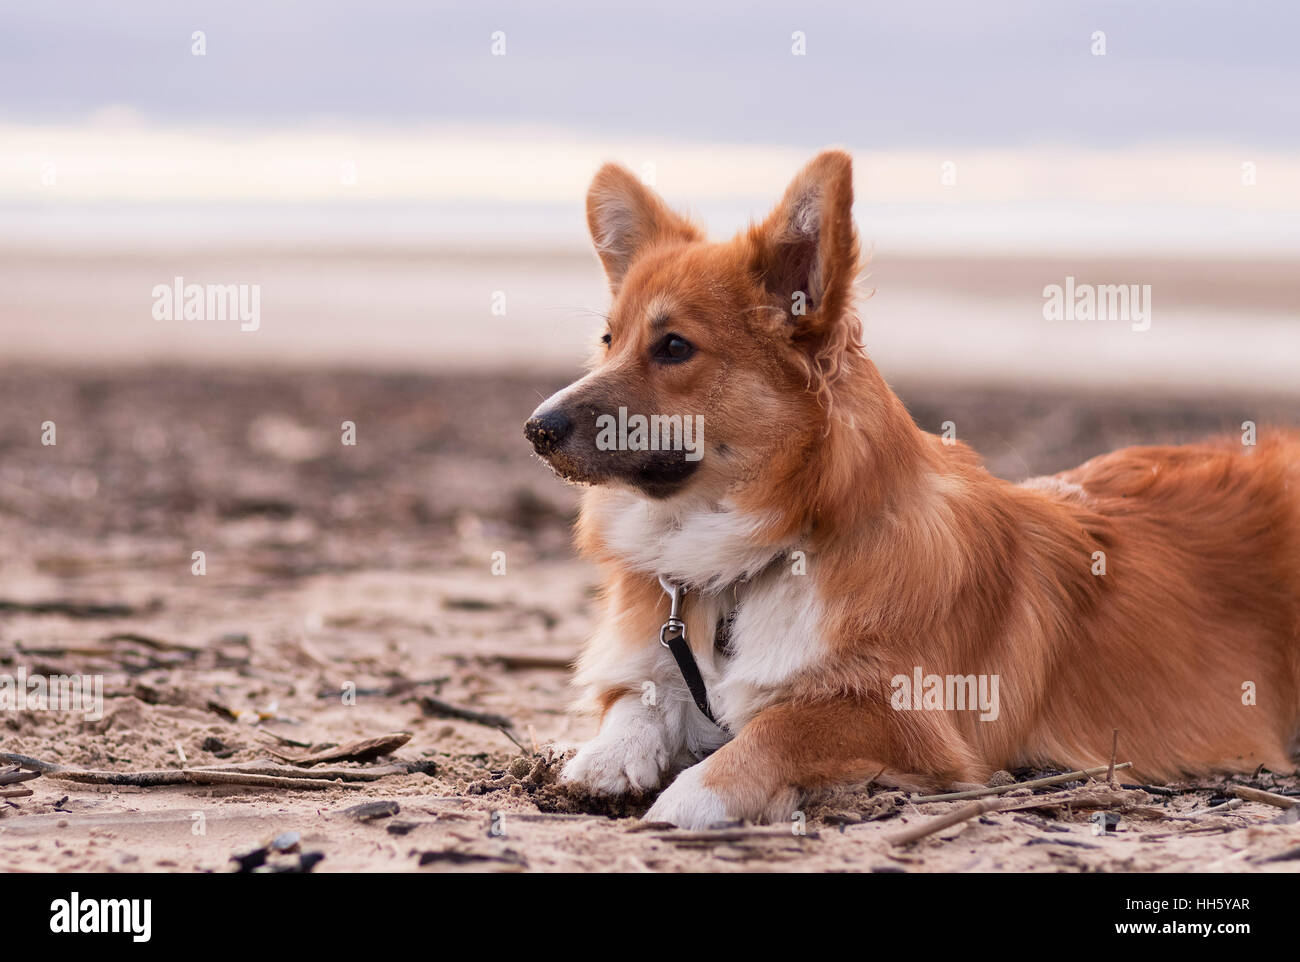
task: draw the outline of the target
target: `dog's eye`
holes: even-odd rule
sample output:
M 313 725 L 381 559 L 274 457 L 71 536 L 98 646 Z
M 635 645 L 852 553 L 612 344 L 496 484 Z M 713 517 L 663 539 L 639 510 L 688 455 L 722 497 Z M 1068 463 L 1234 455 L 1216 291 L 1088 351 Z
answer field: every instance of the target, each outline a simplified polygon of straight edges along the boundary
M 612 337 L 611 333 L 607 332 L 601 336 L 601 342 L 607 346 L 611 344 L 612 340 Z
M 686 360 L 693 355 L 695 348 L 690 343 L 680 336 L 675 334 L 668 334 L 659 341 L 654 350 L 654 359 L 664 363 L 678 363 Z

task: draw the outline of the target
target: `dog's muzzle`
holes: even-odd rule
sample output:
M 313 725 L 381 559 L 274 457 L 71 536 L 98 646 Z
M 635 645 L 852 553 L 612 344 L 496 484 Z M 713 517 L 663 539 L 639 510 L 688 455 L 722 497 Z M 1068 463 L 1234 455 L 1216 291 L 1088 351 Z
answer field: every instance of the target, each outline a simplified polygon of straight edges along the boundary
M 544 456 L 550 454 L 566 440 L 573 430 L 573 423 L 566 415 L 559 411 L 552 411 L 534 415 L 525 423 L 524 430 L 525 437 L 530 441 L 538 454 Z

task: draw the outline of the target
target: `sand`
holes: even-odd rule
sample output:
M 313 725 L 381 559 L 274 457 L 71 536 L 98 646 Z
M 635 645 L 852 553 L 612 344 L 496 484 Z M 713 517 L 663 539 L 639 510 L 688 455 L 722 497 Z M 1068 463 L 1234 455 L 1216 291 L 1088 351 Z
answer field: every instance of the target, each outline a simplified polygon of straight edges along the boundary
M 474 371 L 486 374 L 513 367 L 571 373 L 596 345 L 609 292 L 593 254 L 585 250 L 307 249 L 258 248 L 146 250 L 0 249 L 0 328 L 5 358 L 15 362 L 72 363 L 95 367 L 163 363 L 313 369 L 344 364 L 375 370 Z M 1198 391 L 1300 395 L 1294 364 L 1300 350 L 1294 314 L 1296 263 L 1282 260 L 987 256 L 975 257 L 910 256 L 875 250 L 861 290 L 866 345 L 891 380 L 951 379 L 1053 387 L 1064 384 L 1128 394 L 1135 384 L 1164 391 L 1192 386 Z M 1149 286 L 1149 328 L 1135 332 L 1132 320 L 1047 320 L 1043 290 L 1071 278 L 1081 284 Z M 244 332 L 236 320 L 155 320 L 153 289 L 173 285 L 178 276 L 187 284 L 258 286 L 257 330 Z
M 14 871 L 233 871 L 243 856 L 285 833 L 298 832 L 296 851 L 268 856 L 268 865 L 301 869 L 305 852 L 315 871 L 1297 871 L 1300 859 L 1264 861 L 1299 850 L 1300 824 L 1275 808 L 1255 803 L 1193 821 L 1170 819 L 1225 798 L 1222 781 L 1130 793 L 1135 803 L 1112 833 L 1095 837 L 1088 807 L 988 814 L 901 849 L 887 841 L 899 829 L 950 810 L 951 803 L 912 804 L 899 794 L 866 786 L 807 801 L 801 835 L 791 826 L 699 836 L 642 824 L 645 798 L 611 803 L 572 796 L 553 784 L 559 760 L 594 731 L 590 720 L 570 716 L 566 663 L 592 628 L 595 574 L 568 547 L 574 495 L 531 457 L 518 431 L 537 397 L 563 382 L 549 374 L 443 375 L 168 368 L 0 368 L 0 604 L 0 672 L 95 673 L 104 678 L 104 717 L 35 710 L 0 713 L 0 749 L 69 768 L 138 772 L 272 760 L 395 731 L 411 735 L 391 756 L 410 770 L 371 782 L 334 782 L 322 790 L 193 784 L 141 787 L 83 784 L 46 776 L 21 784 L 34 794 L 0 802 L 0 841 Z M 1190 438 L 1255 417 L 1300 421 L 1295 401 L 1183 396 L 1165 398 L 905 384 L 899 389 L 920 423 L 956 419 L 997 472 L 1012 478 L 1057 469 L 1122 443 Z M 506 718 L 522 748 L 494 726 L 428 712 L 429 699 Z M 1247 784 L 1300 794 L 1300 779 L 1261 773 Z M 395 802 L 396 812 L 362 820 L 347 811 L 368 802 Z M 54 599 L 108 607 L 50 611 L 31 607 Z M 331 777 L 391 760 L 333 763 Z M 57 446 L 39 444 L 44 420 L 57 423 Z M 343 420 L 357 424 L 357 446 L 340 444 Z M 206 574 L 193 574 L 193 552 L 204 551 Z M 504 552 L 505 574 L 492 574 L 494 552 Z

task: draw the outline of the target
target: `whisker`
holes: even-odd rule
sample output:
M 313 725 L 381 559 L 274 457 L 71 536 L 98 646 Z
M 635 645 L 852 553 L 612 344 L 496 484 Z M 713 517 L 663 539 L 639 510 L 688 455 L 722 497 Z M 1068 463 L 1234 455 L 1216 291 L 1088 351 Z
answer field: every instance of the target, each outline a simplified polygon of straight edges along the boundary
M 603 311 L 582 306 L 574 305 L 554 305 L 543 309 L 553 311 L 566 311 L 583 314 L 598 316 L 607 319 L 608 315 Z

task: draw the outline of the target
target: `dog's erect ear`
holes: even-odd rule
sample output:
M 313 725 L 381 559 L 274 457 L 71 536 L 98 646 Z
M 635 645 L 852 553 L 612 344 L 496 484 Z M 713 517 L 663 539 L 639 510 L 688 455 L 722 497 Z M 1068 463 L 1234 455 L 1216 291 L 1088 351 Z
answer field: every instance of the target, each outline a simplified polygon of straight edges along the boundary
M 753 266 L 776 305 L 792 320 L 795 337 L 821 338 L 837 323 L 848 309 L 858 266 L 858 245 L 852 214 L 852 159 L 844 151 L 830 150 L 820 153 L 792 181 L 779 205 L 764 222 L 750 229 L 756 258 Z
M 602 166 L 593 180 L 587 195 L 587 220 L 596 250 L 605 268 L 612 290 L 617 292 L 634 258 L 650 244 L 665 240 L 692 241 L 701 239 L 702 235 L 694 225 L 668 208 L 660 198 L 624 167 L 613 163 Z

